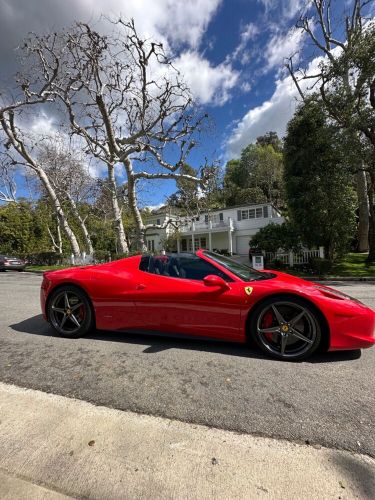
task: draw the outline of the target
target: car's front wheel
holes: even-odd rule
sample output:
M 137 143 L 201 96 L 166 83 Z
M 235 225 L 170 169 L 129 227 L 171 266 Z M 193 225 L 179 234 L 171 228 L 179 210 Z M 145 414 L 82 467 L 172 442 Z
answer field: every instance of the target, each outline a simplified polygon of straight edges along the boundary
M 286 360 L 300 360 L 305 359 L 312 355 L 318 348 L 320 344 L 322 336 L 322 329 L 320 320 L 314 308 L 304 301 L 296 297 L 272 297 L 256 307 L 252 314 L 250 325 L 250 332 L 256 343 L 263 352 L 275 358 Z
M 64 337 L 73 338 L 77 338 L 82 336 L 89 332 L 94 326 L 94 317 L 90 301 L 84 292 L 80 289 L 74 286 L 69 285 L 60 288 L 53 292 L 48 302 L 48 310 L 47 312 L 49 321 L 58 334 Z

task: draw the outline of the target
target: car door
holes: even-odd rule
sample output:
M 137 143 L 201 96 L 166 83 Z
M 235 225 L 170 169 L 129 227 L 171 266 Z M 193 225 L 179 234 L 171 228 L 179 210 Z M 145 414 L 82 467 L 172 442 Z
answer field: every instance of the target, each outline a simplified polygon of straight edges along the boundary
M 216 267 L 193 254 L 187 254 L 183 256 L 169 256 L 163 264 L 163 269 L 156 267 L 139 273 L 140 282 L 134 296 L 135 307 L 139 318 L 139 328 L 148 331 L 157 331 L 236 340 L 242 338 L 243 334 L 240 330 L 241 318 L 241 311 L 246 299 L 240 294 L 238 285 Z M 228 281 L 229 288 L 208 287 L 203 283 L 203 278 L 211 274 L 219 275 Z

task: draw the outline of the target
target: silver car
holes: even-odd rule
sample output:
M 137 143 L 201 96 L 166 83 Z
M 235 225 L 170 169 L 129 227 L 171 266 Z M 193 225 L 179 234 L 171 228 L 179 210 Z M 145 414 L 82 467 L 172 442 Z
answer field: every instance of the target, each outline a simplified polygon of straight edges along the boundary
M 22 259 L 15 257 L 11 257 L 3 255 L 0 255 L 0 271 L 13 270 L 22 271 L 24 270 L 26 266 L 26 262 Z

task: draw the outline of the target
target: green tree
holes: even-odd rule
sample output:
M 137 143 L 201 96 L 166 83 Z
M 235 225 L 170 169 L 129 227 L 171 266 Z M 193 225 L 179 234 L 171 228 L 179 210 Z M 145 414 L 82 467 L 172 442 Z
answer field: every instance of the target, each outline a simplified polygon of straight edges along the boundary
M 257 144 L 251 144 L 242 150 L 240 160 L 230 160 L 226 166 L 224 181 L 224 185 L 226 201 L 228 205 L 247 203 L 258 203 L 269 202 L 278 207 L 282 207 L 284 203 L 283 170 L 283 157 L 280 147 L 280 140 L 271 132 L 257 139 Z M 276 146 L 272 143 L 275 142 Z
M 297 251 L 302 248 L 302 244 L 298 228 L 289 222 L 286 222 L 282 224 L 276 224 L 272 223 L 260 229 L 252 238 L 250 242 L 250 246 L 266 252 L 276 253 L 280 249 L 287 251 Z
M 285 174 L 285 182 L 288 206 L 291 218 L 298 228 L 303 240 L 308 246 L 321 245 L 325 247 L 328 258 L 332 260 L 336 255 L 345 251 L 355 232 L 355 194 L 351 183 L 352 179 L 349 165 L 340 144 L 340 132 L 335 126 L 328 122 L 322 107 L 319 103 L 310 101 L 300 107 L 288 125 L 284 148 Z
M 257 145 L 264 146 L 271 145 L 275 151 L 280 153 L 283 149 L 283 145 L 281 140 L 278 136 L 276 132 L 272 131 L 268 132 L 262 136 L 257 137 L 256 142 Z
M 38 252 L 46 252 L 51 251 L 51 241 L 49 237 L 47 229 L 49 216 L 40 202 L 35 205 L 27 201 L 22 200 L 17 203 L 10 203 L 0 206 L 0 253 L 22 255 Z
M 341 128 L 347 130 L 352 137 L 359 136 L 359 140 L 368 143 L 372 151 L 370 160 L 366 165 L 366 145 L 355 161 L 357 185 L 359 214 L 359 246 L 363 251 L 369 247 L 368 262 L 375 261 L 375 216 L 374 203 L 375 181 L 375 24 L 371 9 L 374 0 L 350 0 L 342 4 L 342 12 L 333 19 L 330 1 L 315 0 L 307 5 L 296 26 L 307 36 L 323 58 L 312 75 L 304 68 L 294 68 L 293 56 L 287 66 L 300 95 L 305 100 L 303 88 L 311 89 L 312 86 L 318 90 L 320 99 L 328 115 Z M 300 85 L 301 80 L 307 80 L 314 85 Z M 312 57 L 316 57 L 316 50 L 311 50 Z M 368 245 L 366 236 L 368 231 Z

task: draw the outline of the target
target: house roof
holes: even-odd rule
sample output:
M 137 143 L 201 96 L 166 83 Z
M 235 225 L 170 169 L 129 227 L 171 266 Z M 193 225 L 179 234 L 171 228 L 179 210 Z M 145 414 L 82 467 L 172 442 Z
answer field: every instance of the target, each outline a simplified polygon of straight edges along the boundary
M 220 212 L 228 210 L 239 209 L 245 209 L 249 208 L 262 206 L 266 205 L 271 207 L 275 210 L 281 215 L 280 210 L 276 208 L 273 204 L 268 202 L 262 203 L 251 203 L 218 208 L 212 209 L 209 211 L 212 213 Z M 167 206 L 164 206 L 150 212 L 150 216 L 162 215 L 163 214 L 180 215 L 177 210 Z M 208 212 L 201 210 L 202 215 Z

